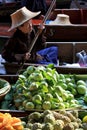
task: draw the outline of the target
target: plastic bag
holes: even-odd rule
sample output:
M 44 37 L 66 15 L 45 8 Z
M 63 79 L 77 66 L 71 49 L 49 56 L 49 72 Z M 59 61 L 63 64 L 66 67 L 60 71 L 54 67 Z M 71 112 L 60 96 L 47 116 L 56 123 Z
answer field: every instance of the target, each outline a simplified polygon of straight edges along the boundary
M 78 58 L 78 62 L 80 65 L 81 66 L 87 66 L 87 55 L 85 51 L 83 50 L 80 52 L 76 53 L 76 55 Z

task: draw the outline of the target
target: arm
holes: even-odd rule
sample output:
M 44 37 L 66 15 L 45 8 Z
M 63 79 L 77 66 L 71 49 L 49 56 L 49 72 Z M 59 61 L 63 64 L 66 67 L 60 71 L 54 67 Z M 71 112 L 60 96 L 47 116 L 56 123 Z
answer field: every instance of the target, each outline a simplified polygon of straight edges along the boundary
M 30 56 L 30 55 L 27 51 L 25 46 L 25 49 L 22 42 L 22 45 L 19 41 L 19 39 L 18 41 L 16 37 L 16 39 L 14 38 L 10 39 L 9 40 L 5 45 L 2 51 L 2 56 L 6 61 L 11 62 L 20 62 L 18 63 L 25 61 L 23 60 L 28 60 Z
M 14 53 L 15 43 L 13 39 L 9 39 L 5 45 L 2 50 L 2 56 L 6 61 L 11 62 L 15 61 Z

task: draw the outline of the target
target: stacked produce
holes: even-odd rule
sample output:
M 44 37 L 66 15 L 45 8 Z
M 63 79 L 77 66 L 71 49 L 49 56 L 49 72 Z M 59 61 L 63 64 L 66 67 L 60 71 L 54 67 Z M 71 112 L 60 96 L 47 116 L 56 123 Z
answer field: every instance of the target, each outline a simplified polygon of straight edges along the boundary
M 22 117 L 21 119 L 14 116 L 15 117 L 10 116 L 12 115 L 8 113 L 0 113 L 0 130 L 87 130 L 87 115 L 82 117 L 82 120 L 79 116 L 79 114 L 78 110 L 68 111 L 63 110 L 58 112 L 49 110 L 46 110 L 42 112 L 33 112 L 26 116 L 27 117 Z
M 75 75 L 70 75 L 58 74 L 58 73 L 55 68 L 52 68 L 48 65 L 47 67 L 41 66 L 36 67 L 34 66 L 29 66 L 23 73 L 19 75 L 19 77 L 17 81 L 13 87 L 14 91 L 14 103 L 17 109 L 22 110 L 30 110 L 34 109 L 39 110 L 48 110 L 63 109 L 74 108 L 72 107 L 77 108 L 81 106 L 81 103 L 85 103 L 87 100 L 87 93 L 86 82 L 80 79 L 81 80 L 76 80 L 74 76 Z
M 22 120 L 21 122 L 20 118 L 12 117 L 11 114 L 7 113 L 0 113 L 0 130 L 23 130 L 24 128 L 22 124 Z
M 87 115 L 82 117 L 82 120 L 79 116 L 79 114 L 78 110 L 68 111 L 63 110 L 58 112 L 49 110 L 46 110 L 42 112 L 33 112 L 26 116 L 27 117 L 22 117 L 21 119 L 14 116 L 12 118 L 11 114 L 7 113 L 0 113 L 0 130 L 87 130 Z
M 86 123 L 82 121 L 79 117 L 78 111 L 74 110 L 76 111 L 61 111 L 57 112 L 48 110 L 43 111 L 45 112 L 34 112 L 29 115 L 28 114 L 27 121 L 28 122 L 23 123 L 24 125 L 24 130 L 87 130 L 87 121 Z
M 52 65 L 45 66 L 47 67 L 41 66 L 36 67 L 34 66 L 29 66 L 23 73 L 19 74 L 18 79 L 14 85 L 12 85 L 12 87 L 9 93 L 5 96 L 3 101 L 0 104 L 0 108 L 2 109 L 23 110 L 23 112 L 28 111 L 32 112 L 27 116 L 22 118 L 24 119 L 22 120 L 18 119 L 20 118 L 13 117 L 9 114 L 5 113 L 5 116 L 2 114 L 0 114 L 4 116 L 2 117 L 7 117 L 5 122 L 9 121 L 8 122 L 5 127 L 5 129 L 1 129 L 0 130 L 87 130 L 87 110 L 86 113 L 83 109 L 83 108 L 87 108 L 87 89 L 86 78 L 82 79 L 81 75 L 79 75 L 59 74 L 56 70 Z M 15 125 L 16 129 L 12 127 Z M 0 115 L 0 120 L 2 119 Z M 21 126 L 19 128 L 18 125 L 19 125 Z M 11 128 L 11 124 L 12 122 L 12 126 Z M 2 127 L 2 123 L 0 126 Z M 10 122 L 10 127 L 9 125 Z M 16 126 L 18 123 L 17 127 Z

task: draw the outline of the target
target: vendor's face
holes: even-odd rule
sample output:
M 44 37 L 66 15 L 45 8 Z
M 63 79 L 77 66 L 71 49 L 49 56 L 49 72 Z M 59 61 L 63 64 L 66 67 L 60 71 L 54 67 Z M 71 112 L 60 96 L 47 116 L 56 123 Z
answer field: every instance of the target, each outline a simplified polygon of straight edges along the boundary
M 20 30 L 24 33 L 30 33 L 32 30 L 32 20 L 33 19 L 29 20 L 19 27 Z

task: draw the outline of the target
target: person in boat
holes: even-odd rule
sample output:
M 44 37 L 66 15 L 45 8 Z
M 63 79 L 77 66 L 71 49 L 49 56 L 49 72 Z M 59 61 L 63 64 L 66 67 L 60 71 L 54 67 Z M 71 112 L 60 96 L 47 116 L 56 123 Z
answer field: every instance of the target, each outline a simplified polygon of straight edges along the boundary
M 34 28 L 32 23 L 32 19 L 39 15 L 41 13 L 40 11 L 36 12 L 29 11 L 25 6 L 23 7 L 11 14 L 12 25 L 8 31 L 12 31 L 13 34 L 9 39 L 3 48 L 2 52 L 2 56 L 5 60 L 7 62 L 16 62 L 21 63 L 26 61 L 28 63 L 34 63 L 47 64 L 52 63 L 57 64 L 57 51 L 58 53 L 57 47 L 50 47 L 45 49 L 45 46 L 46 38 L 44 34 L 44 26 L 42 23 L 39 27 L 39 29 L 41 32 L 36 41 L 35 44 L 32 49 L 30 53 L 29 50 L 32 44 L 32 42 L 35 37 L 36 31 L 35 33 L 35 28 Z

